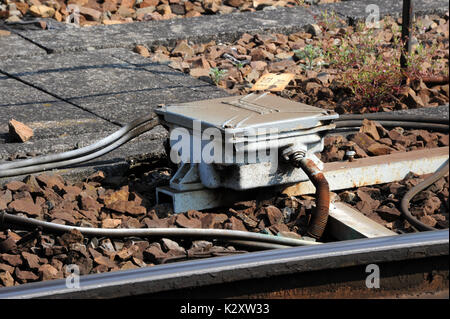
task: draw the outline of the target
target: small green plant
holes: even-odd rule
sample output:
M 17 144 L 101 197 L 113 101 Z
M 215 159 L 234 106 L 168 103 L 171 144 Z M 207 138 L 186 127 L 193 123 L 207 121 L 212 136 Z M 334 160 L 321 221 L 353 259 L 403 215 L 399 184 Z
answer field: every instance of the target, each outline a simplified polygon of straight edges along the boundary
M 328 10 L 324 10 L 321 14 L 320 20 L 318 24 L 324 28 L 326 30 L 333 30 L 339 27 L 339 25 L 343 24 L 343 20 L 339 18 L 335 11 L 328 12 Z
M 215 67 L 216 68 L 211 68 L 209 74 L 211 78 L 215 84 L 216 85 L 220 84 L 219 83 L 223 78 L 227 72 L 226 70 L 220 70 L 219 68 Z
M 324 56 L 322 49 L 309 44 L 302 49 L 295 50 L 293 51 L 297 58 L 301 60 L 303 60 L 308 63 L 304 66 L 304 67 L 311 70 L 317 66 L 323 65 L 323 63 L 321 64 L 314 62 L 318 58 L 323 58 Z
M 236 65 L 237 69 L 239 70 L 245 66 L 245 64 L 241 62 L 238 62 Z

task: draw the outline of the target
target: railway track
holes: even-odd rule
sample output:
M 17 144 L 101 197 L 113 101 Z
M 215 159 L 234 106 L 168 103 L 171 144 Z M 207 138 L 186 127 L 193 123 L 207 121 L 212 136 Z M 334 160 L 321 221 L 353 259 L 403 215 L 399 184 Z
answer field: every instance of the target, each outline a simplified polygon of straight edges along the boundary
M 132 297 L 155 298 L 243 298 L 381 298 L 430 296 L 448 298 L 449 254 L 449 230 L 440 230 L 420 233 L 329 243 L 323 245 L 282 249 L 154 266 L 139 269 L 92 275 L 80 276 L 78 288 L 68 288 L 66 279 L 35 283 L 0 289 L 0 298 L 127 298 Z M 379 287 L 367 287 L 373 267 L 379 267 Z
M 271 250 L 145 267 L 142 256 L 140 262 L 132 261 L 142 268 L 85 275 L 68 275 L 67 278 L 30 283 L 0 289 L 0 298 L 128 298 L 132 297 L 153 298 L 279 298 L 386 298 L 418 297 L 448 298 L 448 252 L 449 230 L 437 230 L 399 235 L 342 203 L 332 203 L 327 195 L 327 230 L 323 237 L 320 230 L 320 242 L 314 244 L 307 238 L 298 239 L 254 234 L 258 220 L 249 232 L 231 232 L 226 228 L 209 230 L 193 226 L 151 226 L 125 226 L 120 229 L 97 228 L 91 225 L 87 227 L 75 227 L 82 220 L 74 220 L 67 225 L 14 215 L 10 211 L 0 211 L 0 224 L 18 224 L 35 230 L 16 242 L 32 241 L 34 237 L 44 235 L 47 241 L 60 241 L 61 237 L 47 237 L 53 232 L 77 235 L 69 232 L 76 228 L 81 238 L 77 246 L 84 246 L 85 256 L 89 260 L 87 246 L 92 257 L 91 263 L 109 265 L 118 253 L 124 255 L 121 247 L 111 254 L 101 255 L 104 251 L 90 241 L 89 246 L 83 237 L 113 238 L 121 237 L 145 237 L 173 238 L 185 236 L 189 238 L 207 236 L 241 246 L 246 243 L 253 248 Z M 448 146 L 358 159 L 346 162 L 324 163 L 322 172 L 328 181 L 326 192 L 398 181 L 411 172 L 422 175 L 448 169 Z M 217 191 L 203 188 L 179 192 L 171 190 L 174 212 L 186 212 L 194 202 L 199 210 L 211 207 L 228 206 L 216 199 Z M 28 161 L 31 166 L 17 167 L 20 163 L 5 164 L 4 176 L 40 171 L 45 165 L 53 168 L 55 159 L 41 158 L 38 166 L 35 159 Z M 286 195 L 293 196 L 314 193 L 313 180 L 305 180 L 283 190 Z M 38 176 L 34 190 L 25 187 L 25 194 L 38 193 L 42 183 L 51 188 L 56 187 L 62 195 L 66 190 L 64 180 L 59 179 L 54 186 L 47 185 L 53 181 Z M 84 158 L 78 154 L 66 153 L 56 163 L 58 167 Z M 108 218 L 112 206 L 106 207 L 105 197 L 95 204 L 106 208 L 99 220 Z M 116 147 L 141 131 L 124 136 L 111 145 Z M 190 257 L 186 246 L 185 256 L 169 256 L 166 260 L 172 261 Z M 14 244 L 18 258 L 27 259 L 21 268 L 31 263 Z M 38 258 L 48 246 L 30 250 Z M 97 269 L 101 272 L 118 269 L 117 264 Z M 85 197 L 80 193 L 68 201 L 75 203 Z M 12 187 L 15 201 L 21 188 L 20 181 L 16 190 Z M 56 255 L 45 253 L 47 265 Z M 137 196 L 127 191 L 124 202 Z M 225 189 L 222 195 L 224 201 L 232 200 Z M 109 149 L 102 149 L 91 154 L 98 156 Z M 273 185 L 274 189 L 266 187 L 271 193 L 281 185 Z M 64 260 L 60 268 L 71 266 Z M 121 256 L 121 268 L 127 259 Z M 241 195 L 247 195 L 247 190 L 240 190 Z M 158 123 L 154 121 L 147 125 L 153 127 Z M 89 156 L 93 150 L 83 149 Z M 195 198 L 195 192 L 200 192 L 201 197 Z M 316 193 L 316 208 L 320 197 Z M 121 218 L 116 210 L 114 218 Z M 15 239 L 8 237 L 10 245 Z M 26 270 L 39 269 L 39 265 Z M 12 269 L 10 264 L 3 269 Z M 68 246 L 67 254 L 73 248 Z M 141 130 L 150 129 L 145 125 Z M 142 222 L 143 218 L 134 222 Z

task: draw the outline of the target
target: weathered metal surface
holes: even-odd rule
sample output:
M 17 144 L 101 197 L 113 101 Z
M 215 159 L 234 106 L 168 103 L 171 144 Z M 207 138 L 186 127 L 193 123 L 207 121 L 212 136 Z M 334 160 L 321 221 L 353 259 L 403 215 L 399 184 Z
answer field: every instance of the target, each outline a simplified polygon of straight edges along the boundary
M 417 287 L 415 282 L 403 280 L 411 274 L 417 274 L 421 282 L 428 282 L 427 289 L 434 291 L 448 289 L 448 272 L 449 234 L 448 230 L 338 242 L 312 246 L 281 249 L 164 265 L 160 265 L 131 270 L 91 275 L 81 276 L 79 288 L 67 288 L 65 279 L 34 283 L 0 289 L 0 299 L 5 298 L 109 298 L 143 296 L 157 297 L 177 296 L 186 299 L 186 290 L 189 290 L 189 296 L 194 297 L 196 290 L 209 289 L 202 297 L 236 297 L 279 292 L 280 296 L 287 297 L 290 289 L 301 289 L 305 292 L 312 291 L 316 286 L 324 294 L 331 296 L 337 291 L 337 296 L 348 296 L 338 290 L 339 283 L 352 290 L 374 295 L 386 288 L 401 294 L 406 288 L 413 290 Z M 367 288 L 365 282 L 368 274 L 365 267 L 370 264 L 377 264 L 380 268 L 380 290 Z M 394 265 L 395 271 L 388 271 Z M 343 272 L 352 277 L 342 276 Z M 306 292 L 303 297 L 309 297 Z M 297 294 L 292 297 L 302 297 Z
M 307 235 L 316 239 L 321 238 L 326 227 L 328 218 L 330 201 L 330 196 L 329 185 L 324 175 L 311 159 L 307 158 L 303 158 L 298 161 L 298 165 L 303 169 L 312 183 L 316 189 L 316 206 L 314 210 L 313 215 L 309 223 L 307 231 Z
M 412 172 L 419 175 L 433 173 L 449 158 L 449 147 L 441 147 L 439 148 L 418 150 L 366 158 L 356 159 L 352 162 L 337 162 L 325 163 L 323 170 L 331 191 L 392 182 L 402 180 L 408 173 Z M 302 182 L 284 189 L 283 193 L 293 196 L 314 193 L 315 189 L 311 182 Z
M 173 209 L 174 213 L 185 212 L 189 210 L 199 210 L 230 205 L 240 200 L 245 199 L 246 193 L 244 192 L 239 192 L 225 189 L 217 190 L 206 189 L 206 188 L 195 190 L 181 191 L 168 187 L 158 187 L 156 190 L 157 203 L 166 203 L 168 202 L 173 204 Z
M 217 188 L 222 187 L 237 190 L 245 190 L 263 187 L 295 183 L 302 181 L 308 181 L 309 179 L 305 172 L 299 168 L 293 167 L 290 163 L 281 161 L 275 161 L 271 162 L 266 162 L 251 164 L 221 165 L 209 165 L 201 163 L 199 166 L 200 177 L 202 184 L 209 188 Z M 316 163 L 314 164 L 321 169 L 324 164 L 313 154 L 307 156 Z
M 177 125 L 188 128 L 193 128 L 193 120 L 201 121 L 204 127 L 215 127 L 232 134 L 246 133 L 249 129 L 260 128 L 271 128 L 276 127 L 280 132 L 301 130 L 315 127 L 321 125 L 321 121 L 328 121 L 339 117 L 337 113 L 331 111 L 292 101 L 265 93 L 261 94 L 250 94 L 245 96 L 221 98 L 181 104 L 165 106 L 156 112 L 163 115 L 165 121 Z
M 362 238 L 370 238 L 386 236 L 393 236 L 397 234 L 367 217 L 357 210 L 341 202 L 331 203 L 330 207 L 327 232 L 329 232 L 331 236 L 339 240 L 348 240 Z

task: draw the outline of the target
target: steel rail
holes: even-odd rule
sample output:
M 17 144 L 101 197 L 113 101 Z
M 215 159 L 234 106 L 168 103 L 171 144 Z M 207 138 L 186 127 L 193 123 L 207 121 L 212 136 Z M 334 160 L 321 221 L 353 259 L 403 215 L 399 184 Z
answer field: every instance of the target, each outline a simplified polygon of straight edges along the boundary
M 0 289 L 0 298 L 113 298 L 162 293 L 179 289 L 194 288 L 251 280 L 324 270 L 338 269 L 346 267 L 365 265 L 375 263 L 409 261 L 438 257 L 448 261 L 449 247 L 449 231 L 445 230 L 365 239 L 351 240 L 343 242 L 337 242 L 320 245 L 281 249 L 230 256 L 175 263 L 130 270 L 81 276 L 79 283 L 79 288 L 67 288 L 65 279 L 26 284 L 18 286 Z

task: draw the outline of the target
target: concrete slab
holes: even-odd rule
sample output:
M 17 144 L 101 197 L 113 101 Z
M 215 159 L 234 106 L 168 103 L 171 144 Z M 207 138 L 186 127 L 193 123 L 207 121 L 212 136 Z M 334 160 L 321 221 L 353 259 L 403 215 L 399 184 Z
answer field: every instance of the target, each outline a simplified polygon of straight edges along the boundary
M 8 120 L 14 119 L 24 123 L 34 130 L 34 134 L 33 141 L 42 140 L 50 138 L 73 136 L 93 132 L 116 129 L 114 125 L 72 105 L 57 99 L 43 92 L 24 84 L 19 81 L 4 76 L 0 76 L 0 95 L 2 99 L 0 103 L 0 147 L 3 151 L 8 138 Z
M 129 166 L 127 160 L 138 158 L 142 159 L 149 158 L 155 159 L 164 156 L 165 152 L 163 145 L 160 140 L 149 140 L 147 134 L 152 134 L 149 132 L 116 150 L 97 159 L 68 168 L 54 170 L 55 173 L 60 174 L 67 180 L 73 182 L 78 182 L 97 171 L 100 170 L 104 171 L 109 176 L 119 176 L 125 173 Z M 12 177 L 0 178 L 0 186 L 1 186 L 13 180 L 22 180 L 26 175 Z
M 206 15 L 201 17 L 160 21 L 152 21 L 119 25 L 90 27 L 64 31 L 30 31 L 20 32 L 23 36 L 36 42 L 54 52 L 78 51 L 90 49 L 99 49 L 119 47 L 131 49 L 137 44 L 152 46 L 159 44 L 173 44 L 180 39 L 188 39 L 196 42 L 213 40 L 224 41 L 232 41 L 238 38 L 244 32 L 256 33 L 265 31 L 276 32 L 288 32 L 301 30 L 306 25 L 314 22 L 313 16 L 303 9 L 293 8 L 284 8 L 279 10 L 238 13 L 223 15 Z
M 170 82 L 152 77 L 149 73 L 114 58 L 100 51 L 60 55 L 58 54 L 28 58 L 12 59 L 0 63 L 0 70 L 29 83 L 67 100 L 75 99 L 79 100 L 85 97 L 101 96 L 110 94 L 151 89 L 169 88 L 173 86 Z
M 23 38 L 16 34 L 13 33 L 8 36 L 0 36 L 0 60 L 1 60 L 13 57 L 27 56 L 46 55 L 47 53 L 45 50 L 27 40 L 23 39 Z
M 169 81 L 173 84 L 188 87 L 194 90 L 200 90 L 203 92 L 207 92 L 215 96 L 220 97 L 228 96 L 229 94 L 225 91 L 210 83 L 198 79 L 187 75 L 179 71 L 173 69 L 167 66 L 167 63 L 156 63 L 147 58 L 145 58 L 138 54 L 130 50 L 120 49 L 109 49 L 104 51 L 106 51 L 119 60 L 126 62 L 150 72 Z
M 227 15 L 205 15 L 201 17 L 142 22 L 119 25 L 105 26 L 98 26 L 86 28 L 64 30 L 32 31 L 18 31 L 24 37 L 31 40 L 53 52 L 62 52 L 95 49 L 115 48 L 119 47 L 131 49 L 137 44 L 142 44 L 151 47 L 159 44 L 168 45 L 174 45 L 178 39 L 186 39 L 197 42 L 206 42 L 210 40 L 223 41 L 232 41 L 237 39 L 245 32 L 251 33 L 266 32 L 278 32 L 289 33 L 301 30 L 308 24 L 317 22 L 321 11 L 334 11 L 351 22 L 357 20 L 365 19 L 369 14 L 366 10 L 368 5 L 378 5 L 381 18 L 386 15 L 400 16 L 402 9 L 402 2 L 387 0 L 354 0 L 313 6 L 309 8 L 297 7 L 263 11 L 226 14 Z M 444 0 L 424 0 L 415 2 L 415 9 L 416 15 L 420 15 L 436 13 L 445 13 L 448 9 L 448 2 Z
M 225 92 L 205 82 L 194 79 L 165 65 L 157 65 L 142 57 L 124 49 L 89 51 L 61 55 L 55 54 L 23 59 L 14 59 L 0 62 L 0 69 L 8 74 L 75 105 L 113 123 L 123 125 L 138 117 L 149 113 L 159 104 L 171 103 L 203 99 L 213 96 L 225 96 Z
M 99 105 L 97 97 L 86 97 L 81 101 L 73 100 L 76 104 L 81 104 L 88 109 L 95 110 L 96 113 L 120 123 L 124 124 L 142 116 L 150 114 L 158 105 L 162 104 L 188 102 L 197 100 L 208 99 L 210 95 L 201 91 L 195 91 L 189 88 L 180 87 L 169 89 L 150 89 L 137 92 L 129 92 L 109 95 L 102 97 L 102 103 Z

